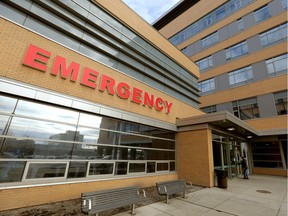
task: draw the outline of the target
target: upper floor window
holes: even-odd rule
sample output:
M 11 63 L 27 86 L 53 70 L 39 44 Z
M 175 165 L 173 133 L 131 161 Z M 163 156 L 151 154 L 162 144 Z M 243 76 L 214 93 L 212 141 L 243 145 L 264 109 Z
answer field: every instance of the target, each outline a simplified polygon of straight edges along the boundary
M 239 85 L 247 83 L 253 81 L 253 75 L 252 68 L 251 66 L 247 66 L 249 67 L 242 68 L 229 73 L 229 84 L 232 85 Z
M 237 20 L 238 30 L 240 31 L 244 30 L 244 26 L 243 19 L 241 18 Z
M 202 82 L 199 82 L 198 87 L 199 85 L 199 90 L 202 92 L 209 92 L 214 90 L 215 88 L 215 83 L 214 78 L 210 79 L 209 79 Z
M 245 54 L 248 53 L 248 46 L 246 41 L 240 43 L 230 47 L 226 49 L 226 60 L 229 60 Z
M 243 100 L 235 101 L 231 104 L 233 104 L 233 111 L 234 115 L 243 120 L 258 118 L 260 117 L 259 112 L 259 110 L 257 102 L 257 98 L 250 98 Z
M 267 5 L 263 7 L 255 11 L 254 10 L 255 20 L 257 22 L 259 22 L 271 17 L 270 11 L 268 5 Z
M 200 71 L 201 71 L 205 70 L 213 66 L 212 56 L 209 56 L 205 58 L 201 60 L 200 60 L 197 62 L 196 63 L 199 67 Z
M 230 0 L 225 3 L 197 21 L 193 23 L 181 31 L 170 38 L 169 39 L 169 40 L 172 44 L 177 45 L 190 38 L 200 32 L 208 28 L 215 23 L 227 17 L 236 11 L 239 10 L 249 4 L 255 1 L 253 0 Z
M 287 73 L 288 69 L 287 61 L 288 57 L 288 56 L 287 52 L 286 54 L 280 56 L 274 57 L 268 60 L 266 60 L 266 63 L 268 71 L 269 76 L 274 76 Z
M 281 0 L 282 5 L 284 9 L 288 9 L 287 8 L 288 1 L 286 0 Z
M 283 92 L 274 93 L 275 107 L 276 105 L 277 114 L 280 115 L 287 115 L 287 91 L 283 91 Z
M 206 37 L 201 40 L 202 46 L 203 47 L 207 47 L 219 41 L 219 39 L 218 32 L 216 32 Z
M 190 45 L 186 47 L 181 50 L 181 52 L 187 56 L 188 57 L 189 57 L 193 54 L 192 50 L 193 52 L 192 47 L 192 45 Z
M 263 47 L 271 44 L 280 42 L 285 41 L 287 41 L 287 23 L 286 23 L 272 29 L 262 33 L 259 36 L 261 44 Z
M 202 111 L 206 113 L 212 113 L 217 112 L 216 105 L 212 105 L 214 106 L 210 106 L 202 108 L 201 109 Z

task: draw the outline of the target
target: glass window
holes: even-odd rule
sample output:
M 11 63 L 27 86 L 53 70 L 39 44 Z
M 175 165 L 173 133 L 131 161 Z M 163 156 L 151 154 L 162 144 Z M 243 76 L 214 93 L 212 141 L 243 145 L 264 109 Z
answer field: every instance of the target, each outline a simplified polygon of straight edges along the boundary
M 67 178 L 77 178 L 86 177 L 87 167 L 87 162 L 70 162 L 69 168 L 68 170 L 68 174 Z
M 214 78 L 201 82 L 199 82 L 199 90 L 202 92 L 209 92 L 215 90 L 215 83 Z
M 254 10 L 255 20 L 257 22 L 259 22 L 271 17 L 270 11 L 268 5 L 267 5 L 263 7 L 255 11 Z
M 9 182 L 20 182 L 22 178 L 22 176 L 26 162 L 18 161 L 19 162 L 11 161 L 0 161 L 0 183 Z
M 65 177 L 65 172 L 67 165 L 67 163 L 31 163 L 30 165 L 29 163 L 28 173 L 27 171 L 26 179 L 45 178 Z
M 0 95 L 0 112 L 2 112 L 13 113 L 17 102 L 17 99 L 7 97 L 3 96 Z
M 262 47 L 264 47 L 271 44 L 279 43 L 285 41 L 287 41 L 287 23 L 286 23 L 260 34 L 259 36 Z
M 155 173 L 155 170 L 156 162 L 147 162 L 147 173 Z
M 27 117 L 44 118 L 53 121 L 59 121 L 67 123 L 76 124 L 77 124 L 78 118 L 79 113 L 71 110 L 56 107 L 42 104 L 28 101 L 20 100 L 19 101 L 16 108 L 15 114 L 29 116 Z
M 202 108 L 201 109 L 202 111 L 206 113 L 212 113 L 217 112 L 216 105 L 211 106 Z
M 288 55 L 286 52 L 286 54 L 272 58 L 268 60 L 266 60 L 266 64 L 268 71 L 269 76 L 274 76 L 283 74 L 287 73 L 288 69 L 287 58 L 288 60 Z
M 170 164 L 170 171 L 175 171 L 176 170 L 176 166 L 175 161 L 171 161 Z
M 248 53 L 248 46 L 246 41 L 245 41 L 243 42 L 242 42 L 226 49 L 226 60 L 228 60 L 236 58 L 236 57 L 244 55 Z
M 282 92 L 274 93 L 275 107 L 276 105 L 277 114 L 280 115 L 287 115 L 287 91 Z
M 216 32 L 206 37 L 201 40 L 202 46 L 203 47 L 207 47 L 219 41 L 219 39 L 218 32 Z
M 125 175 L 127 174 L 127 170 L 128 164 L 127 162 L 116 162 L 115 167 L 115 175 Z
M 243 19 L 241 18 L 237 20 L 238 30 L 240 31 L 244 30 L 244 26 Z
M 258 118 L 260 117 L 259 112 L 259 110 L 256 98 L 252 98 L 248 99 L 236 101 L 235 101 L 231 104 L 233 104 L 233 109 L 234 115 L 243 120 Z
M 242 85 L 247 83 L 253 81 L 253 75 L 252 68 L 251 66 L 247 66 L 249 67 L 242 68 L 235 71 L 229 73 L 229 84 L 232 85 Z
M 73 126 L 65 124 L 56 123 L 45 121 L 35 120 L 24 118 L 14 117 L 12 120 L 11 124 L 8 131 L 8 135 L 12 136 L 11 135 L 19 137 L 41 138 L 44 139 L 65 140 L 74 141 L 76 137 L 76 126 Z M 84 138 L 79 137 L 80 141 Z
M 283 168 L 279 144 L 278 142 L 265 142 L 263 143 L 253 143 L 251 144 L 252 148 L 252 152 L 253 162 L 254 167 L 276 168 Z
M 169 39 L 169 40 L 172 44 L 177 45 L 186 40 L 190 38 L 196 34 L 200 32 L 217 22 L 223 19 L 236 11 L 253 2 L 255 0 L 231 0 L 229 1 L 228 1 L 211 12 L 197 21 L 193 23 L 186 28 L 181 31 L 170 38 Z
M 73 145 L 72 143 L 64 143 L 52 141 L 43 141 L 30 139 L 18 138 L 6 138 L 0 153 L 0 158 L 16 158 L 39 159 L 69 159 L 71 156 Z
M 169 166 L 168 162 L 164 162 L 166 163 L 157 163 L 157 171 L 168 171 L 169 170 Z
M 134 173 L 145 172 L 146 164 L 147 163 L 129 163 L 129 173 Z
M 89 169 L 89 175 L 104 175 L 113 174 L 113 168 L 114 164 L 112 163 L 91 163 Z
M 196 63 L 199 67 L 200 71 L 203 71 L 207 69 L 212 67 L 213 65 L 212 56 L 209 56 L 205 58 L 201 60 L 200 60 L 197 62 Z

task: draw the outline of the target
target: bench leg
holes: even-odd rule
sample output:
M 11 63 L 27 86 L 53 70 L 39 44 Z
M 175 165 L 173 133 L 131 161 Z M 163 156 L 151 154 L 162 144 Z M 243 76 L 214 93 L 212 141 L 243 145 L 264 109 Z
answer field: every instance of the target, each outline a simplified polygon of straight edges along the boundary
M 131 215 L 135 215 L 135 204 L 132 204 L 132 206 Z
M 169 195 L 166 195 L 166 202 L 168 205 L 169 201 Z
M 186 191 L 183 191 L 183 198 L 187 197 L 186 196 Z

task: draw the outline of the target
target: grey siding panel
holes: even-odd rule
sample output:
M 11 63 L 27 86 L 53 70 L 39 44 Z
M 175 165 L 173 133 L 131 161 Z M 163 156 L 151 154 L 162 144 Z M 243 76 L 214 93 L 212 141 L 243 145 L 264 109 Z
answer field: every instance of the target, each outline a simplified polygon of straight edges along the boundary
M 252 65 L 254 80 L 255 81 L 263 80 L 264 79 L 268 78 L 268 73 L 266 65 L 267 64 L 263 61 L 259 62 L 258 62 Z
M 271 14 L 272 17 L 277 15 L 283 12 L 284 10 L 281 2 L 279 1 L 281 0 L 275 0 L 269 3 L 269 7 Z
M 229 38 L 229 35 L 227 26 L 224 27 L 218 30 L 219 41 L 223 41 Z
M 255 25 L 256 24 L 255 19 L 254 13 L 252 13 L 254 12 L 250 13 L 243 17 L 243 21 L 245 28 L 246 29 L 247 29 Z
M 252 37 L 247 39 L 247 41 L 249 53 L 253 53 L 258 51 L 262 49 L 259 37 L 260 36 L 256 35 Z
M 218 91 L 229 89 L 230 85 L 229 87 L 229 78 L 228 73 L 224 73 L 226 74 L 222 74 L 216 78 L 218 78 L 218 86 L 217 90 L 220 90 Z
M 225 50 L 220 50 L 220 51 L 216 53 L 213 56 L 212 54 L 213 62 L 213 68 L 220 66 L 226 63 L 226 61 Z
M 192 55 L 193 55 L 202 51 L 202 44 L 200 39 L 199 41 L 195 42 L 192 47 Z
M 239 32 L 237 22 L 236 21 L 232 23 L 231 23 L 228 25 L 227 26 L 228 33 L 229 37 L 231 37 L 235 35 Z
M 262 118 L 274 116 L 278 115 L 277 114 L 277 113 L 274 100 L 273 94 L 264 94 L 266 95 L 261 95 L 257 97 L 257 100 L 259 108 L 260 116 Z

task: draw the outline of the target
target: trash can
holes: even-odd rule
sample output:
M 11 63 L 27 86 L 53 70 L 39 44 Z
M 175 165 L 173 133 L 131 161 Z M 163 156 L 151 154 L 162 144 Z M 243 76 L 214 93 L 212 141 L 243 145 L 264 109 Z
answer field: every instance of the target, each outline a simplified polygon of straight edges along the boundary
M 227 188 L 227 171 L 220 169 L 216 169 L 215 172 L 216 172 L 217 180 L 217 184 L 219 188 Z

